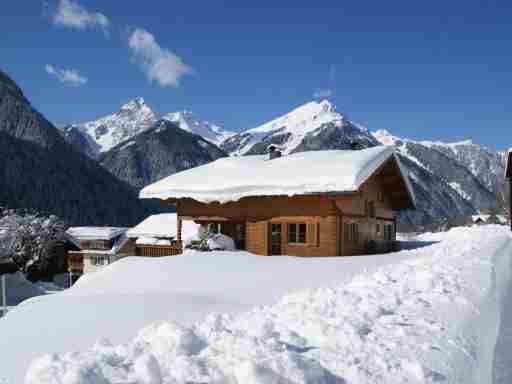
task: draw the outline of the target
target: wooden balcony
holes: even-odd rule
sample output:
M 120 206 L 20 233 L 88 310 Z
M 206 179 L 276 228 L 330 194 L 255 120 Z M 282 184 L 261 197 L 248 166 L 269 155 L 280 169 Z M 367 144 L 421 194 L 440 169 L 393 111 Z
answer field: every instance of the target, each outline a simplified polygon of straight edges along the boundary
M 150 257 L 155 257 L 172 256 L 179 255 L 183 253 L 183 246 L 181 241 L 177 241 L 170 245 L 137 245 L 136 250 L 137 256 Z
M 78 252 L 69 251 L 68 254 L 68 271 L 72 273 L 79 274 L 83 274 L 84 265 L 83 260 L 83 255 Z

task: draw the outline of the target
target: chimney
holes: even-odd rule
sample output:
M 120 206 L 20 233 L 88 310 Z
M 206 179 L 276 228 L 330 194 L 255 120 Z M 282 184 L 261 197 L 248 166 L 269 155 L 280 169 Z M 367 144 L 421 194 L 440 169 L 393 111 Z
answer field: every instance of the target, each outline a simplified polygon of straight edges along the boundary
M 270 160 L 275 159 L 281 157 L 281 151 L 279 151 L 275 145 L 271 144 L 268 148 L 268 159 Z

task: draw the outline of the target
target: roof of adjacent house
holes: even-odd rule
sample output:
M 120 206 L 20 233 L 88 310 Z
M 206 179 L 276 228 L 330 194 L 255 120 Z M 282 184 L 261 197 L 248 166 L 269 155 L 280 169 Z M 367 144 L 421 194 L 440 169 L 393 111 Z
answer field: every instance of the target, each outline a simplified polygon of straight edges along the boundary
M 138 244 L 155 244 L 156 239 L 175 239 L 177 232 L 177 213 L 164 213 L 153 215 L 148 217 L 138 225 L 127 231 L 127 236 L 131 238 L 139 238 Z M 182 223 L 182 238 L 184 239 L 196 234 L 199 226 L 192 221 L 184 220 Z M 146 239 L 153 239 L 151 241 Z
M 244 197 L 263 196 L 286 196 L 329 193 L 355 192 L 383 165 L 390 159 L 395 159 L 411 202 L 415 203 L 415 197 L 406 173 L 401 166 L 393 146 L 379 146 L 361 150 L 332 150 L 300 152 L 269 160 L 268 155 L 259 155 L 222 158 L 213 162 L 172 175 L 142 189 L 140 193 L 141 198 L 177 199 L 182 198 L 190 198 L 204 203 L 236 201 Z
M 126 232 L 128 228 L 116 227 L 92 227 L 85 226 L 81 227 L 70 227 L 66 232 L 66 234 L 80 240 L 110 240 Z
M 176 236 L 177 230 L 177 213 L 165 213 L 163 214 L 158 214 L 150 216 L 134 227 L 128 230 L 127 234 L 130 238 L 143 237 L 173 238 Z
M 486 222 L 492 217 L 494 216 L 499 223 L 502 224 L 507 224 L 507 217 L 504 215 L 494 215 L 486 214 L 482 214 L 480 215 L 475 215 L 471 216 L 473 222 L 476 223 L 477 221 L 481 221 Z
M 508 159 L 506 169 L 506 179 L 512 180 L 512 147 L 508 152 Z

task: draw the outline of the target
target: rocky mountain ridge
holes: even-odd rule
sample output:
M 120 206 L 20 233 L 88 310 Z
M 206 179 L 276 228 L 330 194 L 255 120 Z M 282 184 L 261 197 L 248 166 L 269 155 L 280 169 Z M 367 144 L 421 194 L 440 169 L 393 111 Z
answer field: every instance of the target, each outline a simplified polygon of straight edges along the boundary
M 64 138 L 75 147 L 93 159 L 99 159 L 102 155 L 121 143 L 128 140 L 149 129 L 160 119 L 168 120 L 188 132 L 199 135 L 213 144 L 217 145 L 235 133 L 225 130 L 220 126 L 202 119 L 194 113 L 189 111 L 181 111 L 164 114 L 161 118 L 149 107 L 143 98 L 139 97 L 132 100 L 121 106 L 120 110 L 107 116 L 89 122 L 67 125 L 61 129 Z
M 146 215 L 146 209 L 137 197 L 133 188 L 116 178 L 94 161 L 85 156 L 68 145 L 54 126 L 32 107 L 17 84 L 4 73 L 0 71 L 0 205 L 12 208 L 27 208 L 54 214 L 66 220 L 70 224 L 109 225 L 131 225 L 136 223 Z
M 228 155 L 209 141 L 178 127 L 175 123 L 162 119 L 153 124 L 150 128 L 127 140 L 101 155 L 99 159 L 100 164 L 120 179 L 139 189 L 168 175 L 204 164 Z

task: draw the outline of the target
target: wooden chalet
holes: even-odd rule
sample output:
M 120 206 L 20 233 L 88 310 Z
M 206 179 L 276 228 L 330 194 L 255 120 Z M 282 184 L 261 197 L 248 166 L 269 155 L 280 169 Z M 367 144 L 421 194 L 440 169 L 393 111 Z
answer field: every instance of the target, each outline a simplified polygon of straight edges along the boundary
M 261 255 L 338 256 L 385 252 L 397 249 L 395 211 L 414 208 L 415 200 L 409 181 L 392 146 L 380 146 L 374 148 L 359 150 L 336 150 L 304 152 L 283 156 L 274 150 L 269 155 L 245 156 L 224 158 L 208 164 L 172 175 L 143 189 L 140 194 L 140 198 L 158 198 L 176 206 L 178 216 L 177 225 L 177 244 L 181 245 L 181 228 L 183 220 L 190 220 L 232 237 L 238 248 Z
M 512 231 L 512 149 L 510 149 L 508 153 L 508 156 L 506 170 L 506 180 L 508 180 L 509 188 L 509 216 L 511 228 Z
M 134 253 L 133 245 L 129 240 L 126 235 L 127 228 L 109 227 L 71 227 L 66 232 L 67 239 L 77 248 L 74 250 L 68 250 L 67 254 L 68 266 L 68 271 L 72 274 L 75 280 L 83 274 L 90 273 L 123 257 Z

